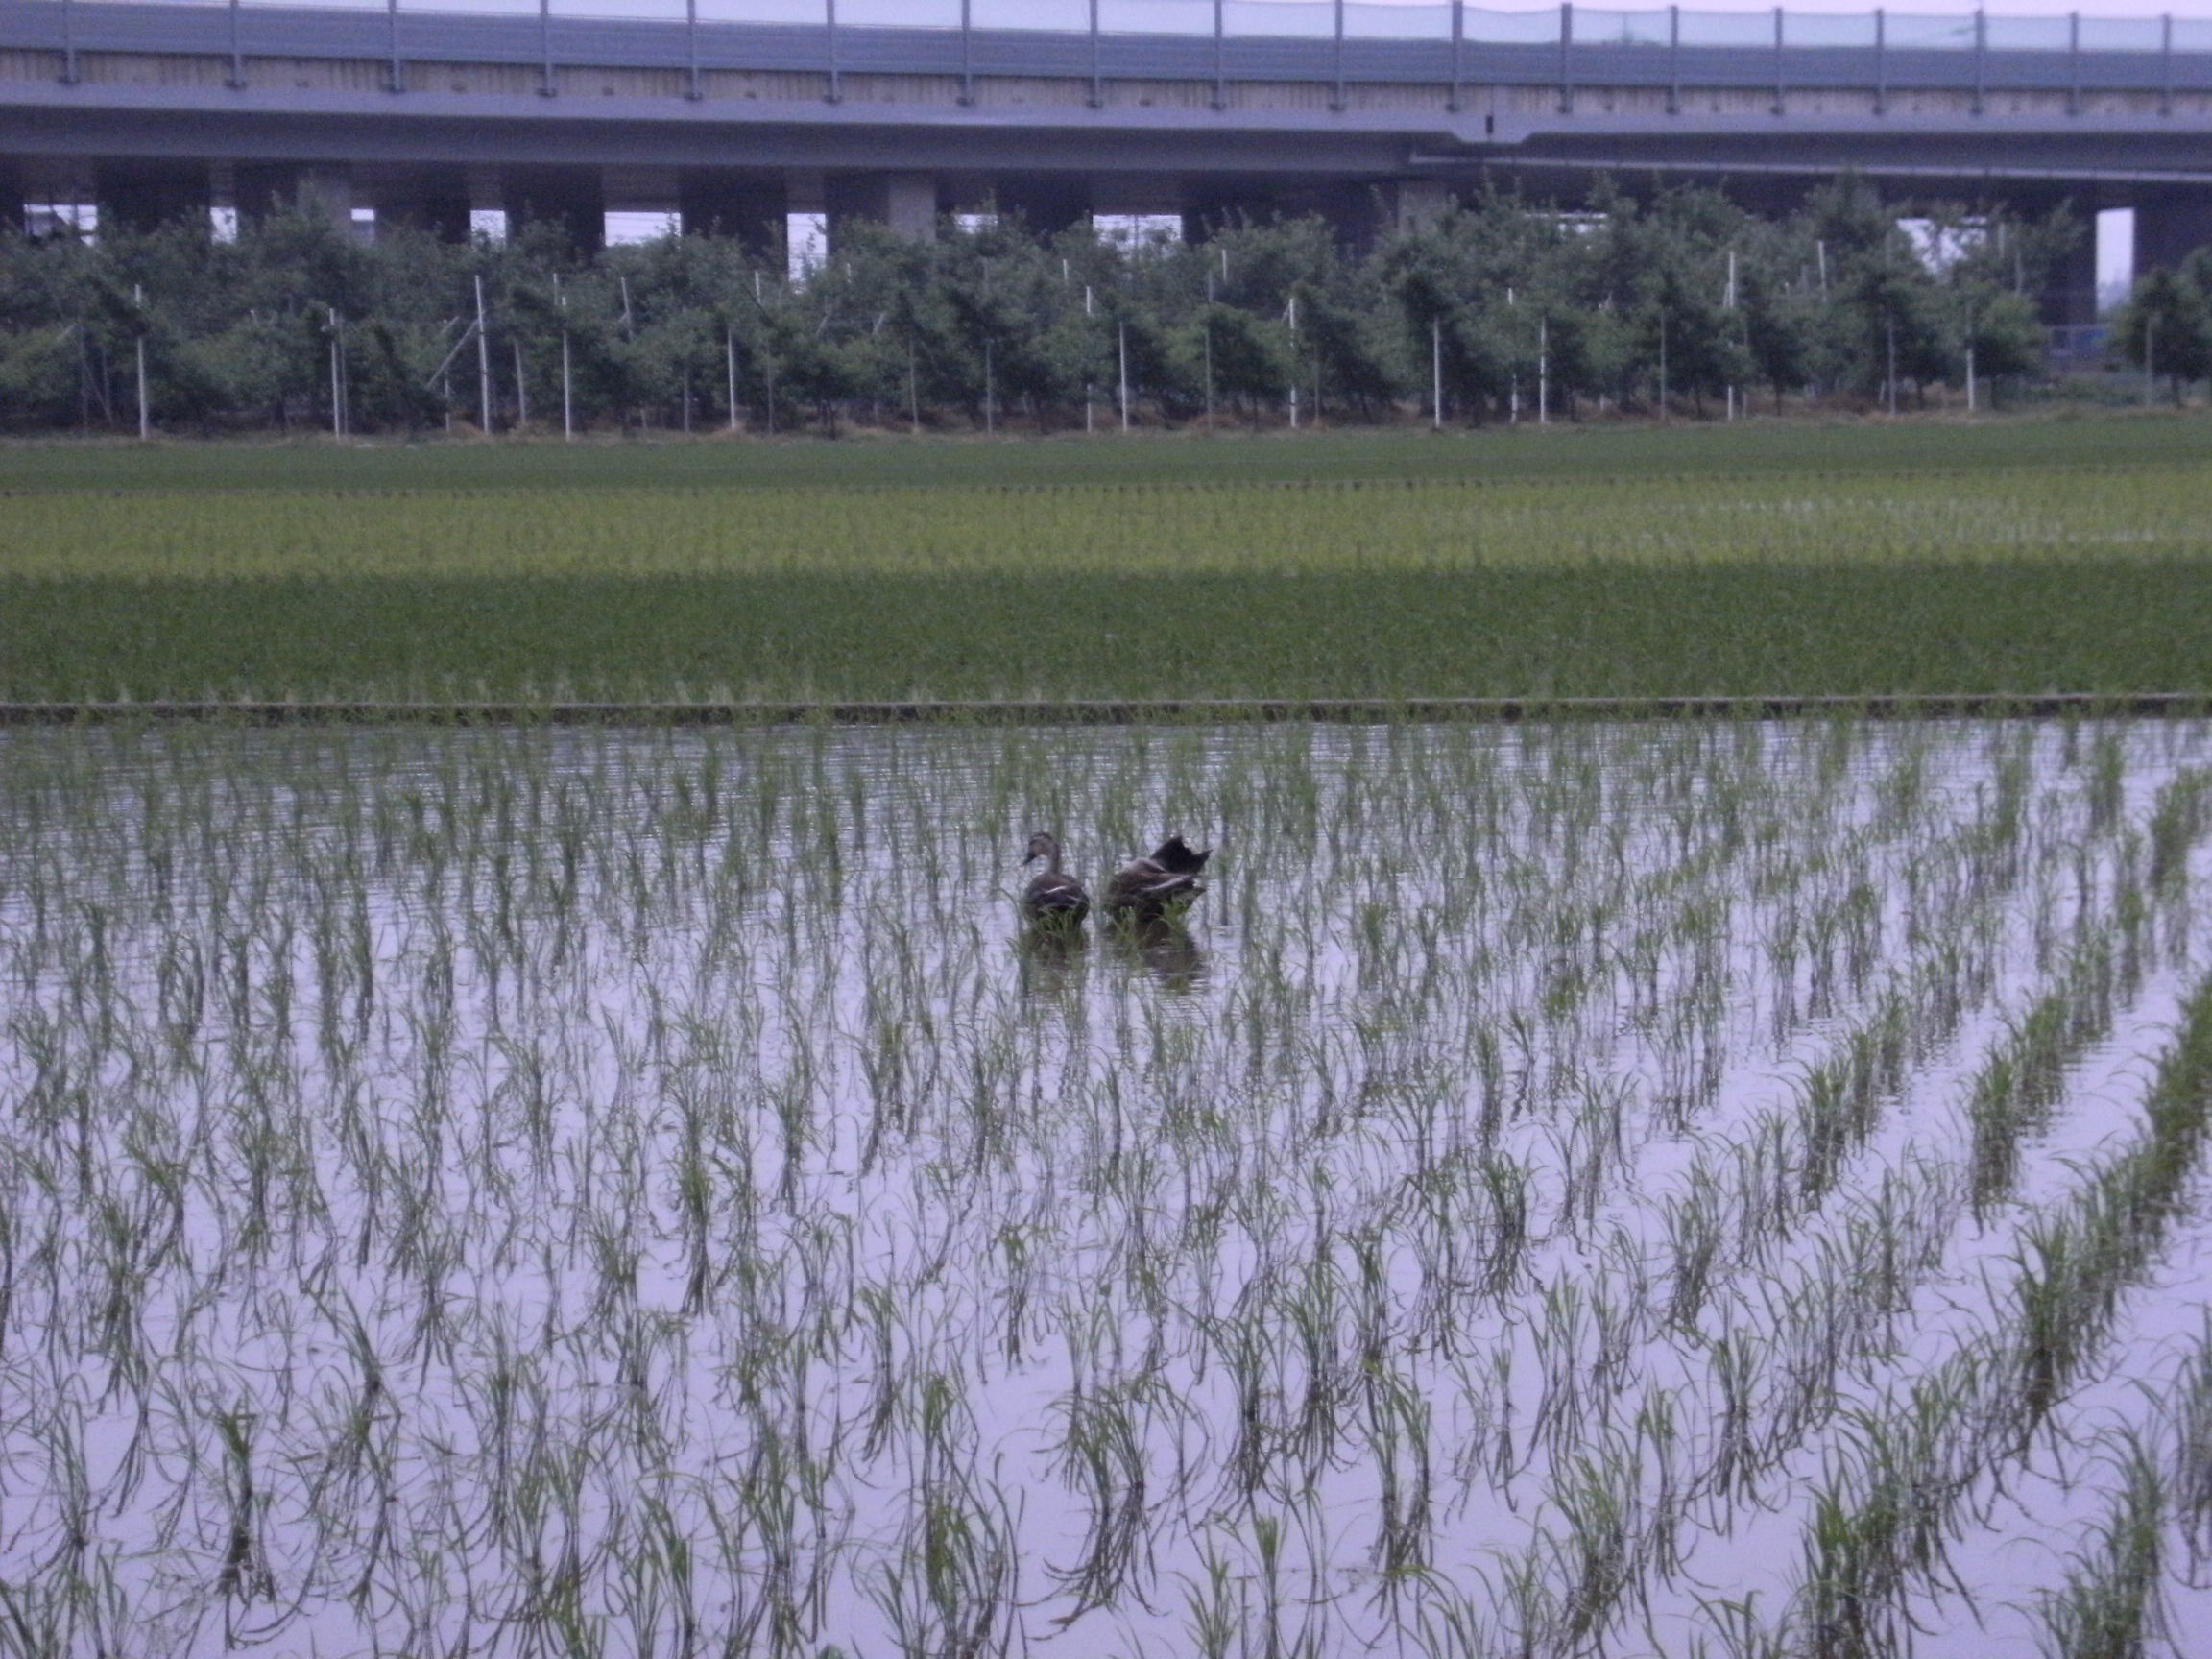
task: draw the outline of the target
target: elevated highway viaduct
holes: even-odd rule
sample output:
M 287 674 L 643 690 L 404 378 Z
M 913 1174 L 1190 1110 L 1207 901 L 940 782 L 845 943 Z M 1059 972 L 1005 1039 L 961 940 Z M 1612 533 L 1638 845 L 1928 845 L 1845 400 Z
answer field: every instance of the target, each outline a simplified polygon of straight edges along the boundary
M 2138 264 L 2167 262 L 2212 239 L 2212 20 L 1710 14 L 1682 10 L 1486 12 L 1450 0 L 1381 7 L 1351 0 L 445 0 L 446 12 L 391 0 L 289 6 L 186 0 L 0 0 L 0 216 L 30 203 L 92 202 L 125 223 L 296 196 L 465 235 L 472 209 L 563 219 L 580 241 L 600 236 L 604 212 L 644 208 L 751 234 L 795 211 L 877 219 L 926 235 L 939 212 L 995 201 L 1048 227 L 1094 212 L 1182 213 L 1194 231 L 1224 213 L 1323 212 L 1355 237 L 1492 181 L 1572 204 L 1602 174 L 1638 188 L 1655 180 L 1712 182 L 1756 206 L 1781 206 L 1818 181 L 1853 171 L 1896 198 L 2136 210 Z M 2045 301 L 2055 323 L 2093 316 L 2094 254 L 2086 244 Z

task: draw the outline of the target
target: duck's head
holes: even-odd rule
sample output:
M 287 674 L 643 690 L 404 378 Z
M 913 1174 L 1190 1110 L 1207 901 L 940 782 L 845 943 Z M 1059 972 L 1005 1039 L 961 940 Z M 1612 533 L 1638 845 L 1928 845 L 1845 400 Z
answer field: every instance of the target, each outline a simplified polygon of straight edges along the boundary
M 1211 849 L 1192 850 L 1179 834 L 1171 834 L 1151 854 L 1154 862 L 1165 870 L 1179 874 L 1195 874 L 1204 868 L 1210 856 Z
M 1023 865 L 1042 859 L 1050 864 L 1055 863 L 1062 857 L 1062 849 L 1056 838 L 1048 833 L 1040 831 L 1032 834 L 1028 843 Z

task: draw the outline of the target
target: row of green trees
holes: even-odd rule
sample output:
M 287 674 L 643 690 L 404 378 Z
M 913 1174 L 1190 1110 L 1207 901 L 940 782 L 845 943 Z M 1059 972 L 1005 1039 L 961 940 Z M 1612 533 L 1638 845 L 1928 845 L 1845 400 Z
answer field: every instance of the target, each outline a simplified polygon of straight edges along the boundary
M 1089 225 L 1046 237 L 1009 217 L 949 221 L 932 242 L 847 226 L 826 261 L 794 279 L 781 253 L 732 236 L 680 236 L 581 255 L 547 227 L 455 245 L 401 230 L 365 242 L 326 213 L 269 216 L 222 240 L 200 226 L 0 242 L 0 424 L 10 429 L 417 431 L 431 427 L 830 429 L 842 423 L 1062 427 L 1144 421 L 1567 419 L 1593 405 L 1697 413 L 1804 395 L 1909 402 L 1944 384 L 1973 395 L 2041 369 L 2046 339 L 2031 299 L 2081 230 L 2062 213 L 2041 222 L 1931 208 L 1911 232 L 1871 192 L 1846 181 L 1819 191 L 1787 220 L 1758 219 L 1710 190 L 1669 191 L 1645 204 L 1613 193 L 1572 214 L 1491 195 L 1351 250 L 1319 219 L 1223 226 L 1203 241 L 1105 236 Z M 2172 355 L 2171 373 L 2204 373 Z
M 2156 267 L 2140 276 L 2127 301 L 2109 318 L 2109 336 L 2115 357 L 2144 373 L 2147 395 L 2162 379 L 2177 406 L 2189 382 L 2212 378 L 2212 248 L 2194 250 L 2176 268 Z

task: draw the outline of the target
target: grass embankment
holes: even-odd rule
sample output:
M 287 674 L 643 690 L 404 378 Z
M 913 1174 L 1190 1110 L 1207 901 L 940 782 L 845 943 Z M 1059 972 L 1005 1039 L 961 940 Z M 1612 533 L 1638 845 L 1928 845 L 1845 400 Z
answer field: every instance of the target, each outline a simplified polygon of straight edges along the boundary
M 29 447 L 1 452 L 0 699 L 388 698 L 517 699 L 1824 695 L 2192 691 L 2212 687 L 2212 470 L 2205 431 L 2191 421 L 2134 420 L 1964 427 L 1791 427 L 1459 435 L 1367 434 L 1191 441 L 424 447 L 414 449 Z

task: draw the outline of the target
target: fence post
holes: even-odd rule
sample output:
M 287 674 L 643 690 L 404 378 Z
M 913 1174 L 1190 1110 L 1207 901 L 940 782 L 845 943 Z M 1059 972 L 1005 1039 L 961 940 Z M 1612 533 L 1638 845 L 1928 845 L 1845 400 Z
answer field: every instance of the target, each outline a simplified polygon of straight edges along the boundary
M 1131 419 L 1126 333 L 1126 323 L 1124 319 L 1118 322 L 1118 396 L 1120 429 L 1125 434 L 1129 431 Z
M 387 0 L 389 62 L 388 90 L 394 93 L 405 91 L 404 68 L 401 57 L 398 0 Z
M 492 386 L 486 305 L 481 275 L 477 275 L 474 279 L 480 415 L 480 436 L 489 437 L 493 432 Z
M 687 81 L 686 99 L 696 102 L 703 98 L 699 52 L 697 0 L 685 0 L 686 8 Z
M 338 323 L 334 308 L 326 306 L 326 325 L 330 407 L 330 429 L 333 439 L 344 437 L 343 400 Z
M 241 12 L 240 0 L 229 0 L 228 12 L 230 66 L 227 84 L 233 89 L 242 88 L 246 84 L 244 75 L 241 36 Z
M 1439 315 L 1431 321 L 1431 376 L 1432 430 L 1442 430 L 1442 377 L 1441 319 Z
M 557 307 L 561 320 L 561 371 L 564 441 L 574 441 L 575 429 L 572 391 L 570 332 L 566 317 L 565 298 L 557 274 L 553 280 Z
M 74 24 L 75 8 L 73 0 L 61 0 L 61 18 L 63 52 L 63 66 L 60 78 L 61 84 L 74 85 L 80 81 L 78 51 L 75 40 Z
M 550 0 L 538 0 L 541 28 L 541 77 L 539 91 L 541 96 L 550 97 L 557 93 L 558 88 L 554 66 L 550 22 Z
M 841 103 L 842 95 L 836 0 L 825 0 L 829 86 L 826 96 L 828 103 Z
M 134 334 L 138 424 L 138 437 L 142 442 L 150 439 L 152 432 L 146 349 L 146 325 L 142 285 L 133 285 L 133 304 L 136 311 Z

